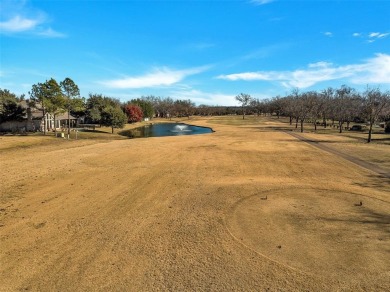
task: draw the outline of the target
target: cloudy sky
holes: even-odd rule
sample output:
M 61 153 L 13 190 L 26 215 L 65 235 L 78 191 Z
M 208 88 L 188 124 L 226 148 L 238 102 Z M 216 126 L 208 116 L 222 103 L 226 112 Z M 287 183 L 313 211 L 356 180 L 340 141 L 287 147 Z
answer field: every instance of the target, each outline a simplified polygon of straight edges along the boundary
M 178 0 L 174 1 L 154 0 L 50 0 L 43 1 L 15 0 L 0 0 L 0 88 L 8 89 L 17 94 L 28 94 L 33 84 L 54 78 L 59 82 L 67 77 L 73 79 L 80 88 L 82 96 L 87 97 L 89 93 L 99 93 L 125 101 L 144 95 L 169 96 L 175 99 L 190 99 L 198 104 L 235 105 L 234 97 L 242 92 L 261 99 L 288 94 L 294 87 L 303 90 L 320 90 L 330 86 L 337 87 L 346 84 L 362 91 L 367 85 L 378 86 L 384 90 L 390 89 L 390 0 L 343 0 Z

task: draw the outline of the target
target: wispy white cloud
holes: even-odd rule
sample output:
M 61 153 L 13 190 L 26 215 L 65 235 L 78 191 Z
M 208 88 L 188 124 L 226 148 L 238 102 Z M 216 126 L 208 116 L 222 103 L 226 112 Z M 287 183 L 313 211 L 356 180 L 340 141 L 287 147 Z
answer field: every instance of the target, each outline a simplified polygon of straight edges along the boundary
M 0 10 L 0 14 L 2 21 L 0 21 L 0 33 L 8 35 L 22 34 L 26 34 L 44 37 L 62 37 L 66 36 L 62 33 L 57 32 L 48 26 L 49 20 L 46 14 L 42 11 L 28 7 L 27 1 L 5 1 L 3 6 Z
M 206 92 L 199 90 L 193 89 L 188 89 L 178 90 L 170 92 L 170 95 L 176 97 L 180 99 L 189 99 L 199 105 L 201 104 L 210 105 L 236 106 L 237 102 L 235 99 L 236 94 L 227 94 L 219 92 Z
M 263 59 L 271 56 L 276 54 L 280 51 L 284 51 L 289 49 L 292 46 L 291 43 L 277 43 L 275 44 L 274 44 L 258 48 L 240 57 L 240 60 L 245 60 L 245 61 L 249 60 L 258 59 Z
M 216 78 L 232 81 L 242 80 L 247 81 L 275 81 L 286 87 L 291 87 L 306 88 L 321 82 L 346 78 L 351 82 L 357 84 L 373 83 L 380 84 L 390 84 L 390 55 L 384 54 L 377 54 L 376 56 L 360 64 L 354 64 L 342 66 L 336 66 L 331 63 L 325 62 L 320 62 L 308 65 L 306 69 L 302 69 L 293 71 L 266 71 L 248 72 L 224 75 L 217 76 Z
M 307 66 L 310 68 L 326 68 L 332 66 L 332 63 L 327 62 L 323 61 L 320 62 L 312 63 Z
M 52 38 L 59 38 L 66 37 L 66 35 L 62 33 L 55 31 L 51 28 L 49 26 L 49 28 L 42 30 L 37 31 L 36 34 L 43 37 Z
M 357 38 L 361 38 L 365 39 L 368 43 L 372 43 L 378 40 L 383 39 L 389 36 L 390 36 L 390 33 L 388 32 L 382 33 L 384 32 L 372 32 L 367 34 L 367 33 L 356 32 L 352 34 L 352 36 Z
M 250 3 L 257 5 L 262 5 L 270 3 L 276 1 L 274 0 L 251 0 Z
M 390 35 L 390 33 L 373 32 L 372 32 L 368 34 L 368 42 L 371 43 L 376 41 L 376 40 L 385 38 Z
M 177 83 L 183 81 L 187 76 L 198 74 L 207 70 L 211 67 L 209 66 L 204 66 L 182 70 L 174 70 L 166 67 L 158 68 L 153 69 L 152 72 L 146 74 L 141 76 L 127 77 L 119 79 L 105 81 L 99 82 L 107 87 L 122 89 L 131 88 L 143 88 L 160 87 L 169 86 Z
M 256 59 L 260 59 L 265 58 L 272 54 L 276 50 L 276 46 L 270 46 L 266 47 L 260 48 L 249 53 L 243 56 L 242 59 L 247 60 Z
M 369 34 L 369 37 L 372 38 L 382 38 L 387 37 L 390 33 L 385 33 L 373 32 Z
M 326 32 L 323 33 L 323 34 L 328 37 L 333 37 L 333 33 L 328 31 Z
M 0 30 L 4 32 L 20 32 L 34 29 L 37 25 L 41 23 L 43 21 L 40 19 L 33 19 L 25 18 L 19 15 L 17 15 L 12 18 L 6 21 L 2 22 L 0 22 Z
M 351 79 L 352 82 L 358 84 L 365 84 L 369 83 L 382 84 L 390 84 L 390 55 L 386 54 L 376 54 L 376 57 L 369 59 L 364 63 L 359 65 L 349 65 L 354 67 L 351 69 L 356 71 L 356 74 L 353 75 Z

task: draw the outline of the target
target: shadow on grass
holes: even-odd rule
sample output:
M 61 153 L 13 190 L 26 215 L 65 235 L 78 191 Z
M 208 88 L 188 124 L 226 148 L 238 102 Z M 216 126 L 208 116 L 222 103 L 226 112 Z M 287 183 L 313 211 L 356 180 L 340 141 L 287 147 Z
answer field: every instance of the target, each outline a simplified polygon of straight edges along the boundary
M 320 144 L 324 143 L 335 144 L 340 144 L 340 141 L 328 140 L 315 140 L 307 138 L 304 140 L 297 140 L 293 142 L 304 143 Z M 284 142 L 292 142 L 293 140 L 289 139 L 291 140 L 284 139 L 280 139 L 279 141 Z M 348 144 L 348 143 L 352 144 L 356 144 L 357 142 L 353 141 L 355 142 L 343 142 L 344 144 Z
M 313 124 L 308 123 L 304 123 L 304 133 L 311 133 L 332 135 L 345 137 L 358 140 L 363 142 L 367 142 L 368 134 L 368 130 L 362 131 L 351 131 L 347 129 L 343 129 L 342 133 L 339 133 L 339 130 L 329 123 L 325 129 L 323 126 L 317 126 L 317 130 L 314 130 Z M 296 128 L 295 125 L 295 120 L 291 125 L 288 120 L 284 119 L 279 119 L 275 117 L 267 117 L 269 121 L 277 122 L 281 124 L 280 126 L 270 126 L 270 128 L 279 129 L 287 131 L 288 130 L 299 131 L 300 125 Z M 390 144 L 390 134 L 386 134 L 383 129 L 373 129 L 372 135 L 372 142 Z M 382 136 L 377 138 L 377 135 Z
M 288 128 L 289 127 L 279 126 L 261 126 L 257 127 L 249 126 L 244 126 L 240 127 L 240 128 L 256 130 L 263 132 L 276 131 L 294 131 L 294 129 Z
M 390 177 L 384 177 L 383 175 L 379 174 L 371 174 L 367 176 L 369 178 L 369 182 L 354 182 L 354 186 L 355 185 L 366 188 L 373 188 L 389 192 L 390 190 Z
M 79 130 L 79 132 L 86 133 L 94 133 L 99 134 L 97 133 L 105 134 L 109 134 L 108 132 L 100 130 L 84 129 L 83 130 Z
M 350 135 L 347 133 L 343 133 L 339 135 L 341 135 L 344 137 L 345 137 L 357 140 L 360 142 L 365 143 L 367 143 L 368 136 L 368 132 L 367 135 L 366 133 L 367 137 L 359 137 L 351 135 Z M 371 140 L 372 143 L 383 143 L 388 144 L 390 141 L 390 136 L 388 137 L 379 138 L 375 138 L 375 133 L 373 133 L 373 136 Z M 384 134 L 382 133 L 381 133 L 379 134 Z
M 117 134 L 122 136 L 125 137 L 130 138 L 134 138 L 134 129 L 125 129 L 127 130 L 118 131 Z
M 79 130 L 78 137 L 77 139 L 80 140 L 88 139 L 89 140 L 102 140 L 106 141 L 113 140 L 117 140 L 124 139 L 124 137 L 115 133 L 111 133 L 111 129 L 110 131 L 98 130 L 89 129 L 85 129 L 83 130 Z M 71 134 L 71 139 L 75 139 L 75 133 Z
M 385 212 L 381 212 L 376 210 L 374 210 L 367 206 L 363 202 L 362 206 L 354 205 L 358 210 L 359 215 L 360 216 L 348 219 L 334 218 L 325 217 L 327 218 L 319 218 L 322 220 L 330 222 L 334 222 L 355 223 L 365 225 L 369 225 L 371 229 L 375 229 L 380 232 L 381 236 L 377 239 L 386 241 L 390 240 L 390 214 Z
M 0 132 L 0 136 L 4 136 L 8 137 L 7 136 L 17 137 L 34 136 L 40 136 L 44 134 L 41 132 L 30 132 L 16 133 L 4 132 Z

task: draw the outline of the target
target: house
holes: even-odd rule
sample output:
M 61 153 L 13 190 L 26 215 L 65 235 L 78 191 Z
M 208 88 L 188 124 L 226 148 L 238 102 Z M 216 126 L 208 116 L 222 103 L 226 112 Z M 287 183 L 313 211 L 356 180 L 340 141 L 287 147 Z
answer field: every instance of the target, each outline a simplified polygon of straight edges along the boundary
M 59 129 L 68 128 L 68 117 L 70 118 L 70 127 L 76 127 L 78 122 L 77 118 L 71 115 L 68 116 L 68 113 L 57 114 L 55 118 L 53 114 L 47 113 L 43 116 L 43 111 L 40 105 L 36 105 L 35 107 L 30 106 L 29 100 L 24 100 L 19 103 L 26 112 L 25 119 L 21 121 L 8 121 L 0 124 L 0 131 L 5 132 L 11 132 L 44 131 L 45 125 L 47 131 L 54 131 L 55 129 Z

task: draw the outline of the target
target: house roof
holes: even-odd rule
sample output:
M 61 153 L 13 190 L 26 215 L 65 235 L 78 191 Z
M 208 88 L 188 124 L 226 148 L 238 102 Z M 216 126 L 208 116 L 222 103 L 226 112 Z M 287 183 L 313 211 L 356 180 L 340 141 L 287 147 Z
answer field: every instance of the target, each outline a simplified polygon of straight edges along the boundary
M 19 102 L 19 104 L 22 108 L 26 109 L 30 108 L 32 110 L 30 111 L 38 110 L 42 110 L 42 106 L 38 103 L 34 103 L 36 104 L 33 106 L 30 105 L 30 100 L 28 99 L 24 100 L 23 100 Z
M 66 112 L 66 113 L 61 114 L 56 116 L 56 119 L 59 120 L 63 120 L 68 119 L 68 117 L 71 119 L 77 119 L 77 118 L 71 115 Z
M 22 108 L 26 109 L 29 108 L 28 100 L 23 100 L 19 102 L 19 104 Z
M 32 118 L 34 119 L 38 119 L 43 117 L 43 113 L 42 108 L 40 104 L 35 104 L 34 108 L 30 106 L 29 101 L 30 100 L 23 100 L 19 102 L 20 106 L 26 109 L 29 109 L 31 113 Z M 66 112 L 56 116 L 56 120 L 67 120 L 68 118 L 68 113 Z M 76 120 L 77 118 L 71 115 L 69 115 L 69 118 L 73 120 Z

